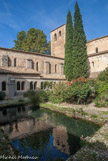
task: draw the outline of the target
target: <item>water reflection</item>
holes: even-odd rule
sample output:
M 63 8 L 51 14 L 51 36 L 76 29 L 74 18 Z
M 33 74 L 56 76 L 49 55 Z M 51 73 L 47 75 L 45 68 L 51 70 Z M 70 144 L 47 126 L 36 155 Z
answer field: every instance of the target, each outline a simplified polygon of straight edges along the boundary
M 39 157 L 39 161 L 46 161 L 50 160 L 52 161 L 55 159 L 60 158 L 65 160 L 72 154 L 76 153 L 79 148 L 81 147 L 80 142 L 80 136 L 84 136 L 85 137 L 89 135 L 92 135 L 99 127 L 90 123 L 79 120 L 75 120 L 71 118 L 69 118 L 61 114 L 49 111 L 49 110 L 40 109 L 35 112 L 33 112 L 32 117 L 26 118 L 18 118 L 19 114 L 20 113 L 27 112 L 26 109 L 20 108 L 19 110 L 17 109 L 11 109 L 7 110 L 7 115 L 5 118 L 9 120 L 10 119 L 10 123 L 8 124 L 2 125 L 1 127 L 4 131 L 9 137 L 13 144 L 14 148 L 21 152 L 22 155 L 27 156 L 25 155 L 32 156 L 37 156 Z M 4 122 L 3 121 L 3 116 L 0 121 Z M 11 121 L 11 120 L 15 119 L 15 121 Z
M 56 148 L 62 152 L 68 154 L 70 154 L 69 149 L 68 138 L 67 131 L 66 127 L 62 126 L 58 126 L 54 128 L 53 129 L 53 135 L 54 139 L 53 143 Z
M 19 118 L 23 117 L 21 116 L 25 116 L 29 113 L 27 112 L 31 110 L 30 109 L 29 107 L 24 108 L 26 107 L 22 106 L 20 107 L 16 108 L 18 107 L 8 108 L 7 108 L 1 111 L 0 112 L 0 124 L 4 124 L 10 122 L 11 122 L 18 119 Z
M 50 128 L 51 128 L 53 127 L 49 125 L 45 122 L 38 119 L 30 118 L 26 118 L 24 119 L 20 119 L 14 122 L 7 124 L 3 126 L 1 126 L 1 127 L 9 137 L 11 139 L 17 138 L 21 138 L 27 135 L 30 135 L 37 132 L 46 130 Z

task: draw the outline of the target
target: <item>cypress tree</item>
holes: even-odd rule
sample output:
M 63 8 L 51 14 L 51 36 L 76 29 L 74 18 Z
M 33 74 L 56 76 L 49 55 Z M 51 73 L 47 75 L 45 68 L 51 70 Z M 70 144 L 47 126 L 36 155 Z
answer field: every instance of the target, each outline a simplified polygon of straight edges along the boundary
M 74 21 L 74 26 L 73 41 L 73 48 L 72 52 L 74 64 L 73 62 L 73 74 L 72 79 L 76 79 L 82 77 L 86 78 L 87 76 L 87 57 L 86 42 L 86 38 L 83 26 L 82 18 L 79 7 L 77 1 L 75 6 Z
M 70 10 L 69 10 L 67 15 L 66 28 L 66 36 L 65 49 L 65 53 L 64 66 L 64 70 L 65 76 L 67 80 L 71 80 L 72 74 L 72 49 L 73 35 L 73 29 L 72 18 Z

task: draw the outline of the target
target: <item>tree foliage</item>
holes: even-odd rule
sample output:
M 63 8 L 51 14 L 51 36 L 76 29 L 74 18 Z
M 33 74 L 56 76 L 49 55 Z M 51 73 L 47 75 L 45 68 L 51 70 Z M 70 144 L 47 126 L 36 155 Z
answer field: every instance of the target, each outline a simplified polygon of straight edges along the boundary
M 17 40 L 14 40 L 15 46 L 14 44 L 14 49 L 23 50 L 24 47 L 26 43 L 26 32 L 24 31 L 20 31 L 22 32 L 18 32 L 17 36 Z
M 72 76 L 72 68 L 73 70 L 72 63 L 73 65 L 72 60 L 73 62 L 72 55 L 72 49 L 73 35 L 73 31 L 72 18 L 70 10 L 69 10 L 67 15 L 66 30 L 66 38 L 65 49 L 65 53 L 64 68 L 64 72 L 67 80 L 71 80 Z
M 82 18 L 79 7 L 77 1 L 75 6 L 74 21 L 74 26 L 73 39 L 73 43 L 72 58 L 74 62 L 73 65 L 73 74 L 72 79 L 76 79 L 80 77 L 85 77 L 86 79 L 87 75 L 87 71 L 88 67 L 87 62 L 87 57 L 86 42 L 86 38 L 83 26 Z
M 18 32 L 17 36 L 17 40 L 14 40 L 15 43 L 14 48 L 15 49 L 26 51 L 35 52 L 46 54 L 50 54 L 50 42 L 47 42 L 46 36 L 43 32 L 43 31 L 38 29 L 32 28 L 30 28 L 27 32 L 27 33 L 24 31 Z

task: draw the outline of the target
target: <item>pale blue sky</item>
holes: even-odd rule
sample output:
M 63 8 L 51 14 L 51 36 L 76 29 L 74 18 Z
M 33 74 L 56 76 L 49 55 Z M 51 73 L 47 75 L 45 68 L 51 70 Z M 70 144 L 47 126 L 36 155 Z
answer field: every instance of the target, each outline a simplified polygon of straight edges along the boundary
M 50 31 L 63 24 L 66 22 L 66 16 L 69 9 L 71 10 L 72 16 L 73 17 L 74 12 L 74 8 L 76 0 L 0 0 L 0 47 L 4 47 L 11 48 L 14 46 L 14 42 L 12 41 L 16 39 L 16 37 L 17 33 L 22 30 L 28 31 L 31 27 L 38 28 L 44 31 L 44 32 L 47 36 L 47 39 L 50 40 Z M 80 8 L 83 19 L 84 27 L 86 35 L 88 40 L 102 36 L 107 35 L 108 33 L 108 1 L 106 0 L 77 0 L 78 3 Z

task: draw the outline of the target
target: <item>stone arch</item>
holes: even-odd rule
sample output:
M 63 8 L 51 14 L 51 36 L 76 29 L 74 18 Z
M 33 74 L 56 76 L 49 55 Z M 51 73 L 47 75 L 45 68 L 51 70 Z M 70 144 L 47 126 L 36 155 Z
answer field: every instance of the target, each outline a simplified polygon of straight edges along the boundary
M 59 31 L 59 38 L 61 35 L 61 31 Z
M 41 89 L 45 88 L 44 87 L 44 82 L 41 82 Z
M 14 58 L 14 67 L 16 67 L 16 58 Z
M 55 32 L 54 36 L 54 40 L 57 41 L 57 34 Z
M 17 90 L 20 90 L 20 81 L 18 81 L 17 84 Z
M 34 90 L 36 90 L 37 84 L 37 82 L 34 82 Z
M 2 83 L 2 91 L 6 91 L 6 82 L 4 80 Z
M 39 69 L 39 64 L 40 63 L 36 62 L 36 69 L 37 73 Z
M 8 66 L 9 68 L 12 64 L 10 57 L 8 55 Z
M 49 62 L 49 74 L 51 74 L 51 64 Z
M 55 73 L 57 73 L 57 64 L 55 64 Z
M 25 82 L 23 82 L 25 81 L 21 82 L 21 90 L 24 90 L 25 88 Z
M 30 84 L 30 90 L 33 90 L 33 81 L 31 81 Z

